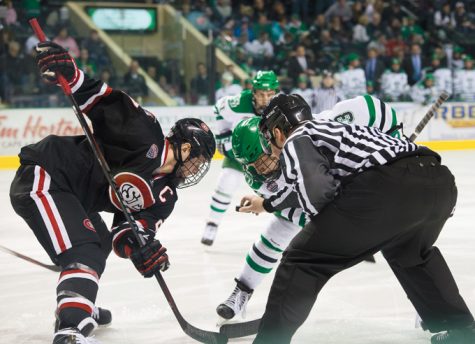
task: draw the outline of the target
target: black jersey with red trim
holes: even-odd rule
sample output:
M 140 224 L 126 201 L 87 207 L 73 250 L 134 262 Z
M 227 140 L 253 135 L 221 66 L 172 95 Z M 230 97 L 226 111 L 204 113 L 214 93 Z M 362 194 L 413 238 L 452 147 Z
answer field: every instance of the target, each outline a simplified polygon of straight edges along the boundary
M 157 170 L 165 162 L 168 149 L 168 142 L 165 138 L 160 125 L 155 116 L 141 107 L 124 92 L 112 89 L 106 84 L 88 77 L 80 71 L 78 80 L 72 86 L 73 95 L 81 109 L 91 121 L 94 135 L 115 179 L 127 206 L 133 211 L 136 218 L 145 220 L 148 226 L 153 227 L 162 222 L 169 216 L 177 199 L 175 181 L 171 175 L 158 175 Z M 42 166 L 51 176 L 54 181 L 76 195 L 87 212 L 109 211 L 120 215 L 120 207 L 111 191 L 98 162 L 93 153 L 85 136 L 57 136 L 51 135 L 34 144 L 23 147 L 19 155 L 22 164 L 34 164 Z

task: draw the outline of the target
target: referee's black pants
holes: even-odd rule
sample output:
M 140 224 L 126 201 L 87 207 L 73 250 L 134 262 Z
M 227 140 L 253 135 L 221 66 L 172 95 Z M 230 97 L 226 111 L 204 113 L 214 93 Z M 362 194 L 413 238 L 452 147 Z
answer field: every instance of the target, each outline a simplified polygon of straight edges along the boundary
M 270 344 L 290 343 L 291 337 L 307 317 L 321 289 L 333 275 L 358 263 L 371 254 L 381 251 L 419 314 L 430 331 L 435 332 L 465 326 L 473 321 L 473 317 L 461 296 L 451 273 L 440 251 L 433 245 L 447 220 L 451 215 L 456 204 L 457 192 L 453 175 L 432 156 L 414 156 L 400 159 L 388 165 L 375 168 L 359 174 L 343 185 L 341 193 L 304 227 L 289 245 L 276 272 L 258 334 L 254 342 Z

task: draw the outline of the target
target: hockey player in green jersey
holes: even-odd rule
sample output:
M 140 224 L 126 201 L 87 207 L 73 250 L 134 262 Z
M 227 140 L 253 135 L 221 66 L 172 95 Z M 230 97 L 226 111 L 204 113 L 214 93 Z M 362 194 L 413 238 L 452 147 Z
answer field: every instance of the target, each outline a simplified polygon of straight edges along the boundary
M 224 157 L 221 174 L 218 180 L 218 184 L 211 199 L 210 211 L 203 235 L 201 241 L 204 245 L 212 245 L 215 239 L 218 227 L 224 214 L 229 206 L 233 195 L 239 186 L 242 180 L 242 171 L 241 164 L 235 160 L 232 150 L 231 143 L 231 136 L 234 128 L 238 122 L 242 119 L 260 115 L 270 100 L 279 91 L 279 81 L 273 71 L 258 71 L 252 82 L 252 90 L 244 90 L 239 95 L 224 97 L 218 100 L 214 108 L 217 124 L 217 147 L 219 151 Z
M 276 212 L 248 253 L 240 275 L 235 279 L 236 285 L 230 296 L 216 308 L 218 315 L 227 320 L 245 312 L 246 305 L 254 290 L 278 262 L 282 253 L 292 239 L 306 223 L 306 218 L 295 195 L 291 195 L 285 201 L 289 208 Z M 278 163 L 274 157 L 264 153 L 261 144 L 264 140 L 260 140 L 260 134 L 258 128 L 260 117 L 253 117 L 239 122 L 233 131 L 231 144 L 235 159 L 242 165 L 246 181 L 259 197 L 265 198 L 276 195 L 286 184 L 282 175 L 276 175 Z M 394 136 L 399 137 L 396 112 L 387 104 L 375 97 L 365 95 L 339 102 L 332 109 L 323 111 L 319 114 L 312 114 L 316 118 L 337 121 L 342 123 L 376 127 Z M 368 257 L 365 261 L 374 262 L 374 257 Z

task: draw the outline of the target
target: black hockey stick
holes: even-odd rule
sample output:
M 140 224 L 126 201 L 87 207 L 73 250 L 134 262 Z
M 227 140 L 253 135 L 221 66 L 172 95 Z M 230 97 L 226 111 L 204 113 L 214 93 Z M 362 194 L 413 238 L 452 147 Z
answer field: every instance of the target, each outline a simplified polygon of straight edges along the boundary
M 145 240 L 140 234 L 134 218 L 129 209 L 125 207 L 122 195 L 118 189 L 114 179 L 112 178 L 110 169 L 89 127 L 86 122 L 83 114 L 79 106 L 73 96 L 70 86 L 62 75 L 58 74 L 56 76 L 63 91 L 73 106 L 75 114 L 84 132 L 96 158 L 98 161 L 107 180 L 118 200 L 122 211 L 127 221 L 130 225 L 137 240 L 141 246 L 145 245 Z M 226 336 L 221 333 L 213 332 L 200 329 L 193 326 L 186 321 L 180 313 L 174 300 L 160 272 L 155 272 L 155 276 L 170 306 L 182 329 L 187 335 L 200 342 L 211 344 L 225 344 L 228 340 Z M 42 43 L 46 38 L 37 20 L 33 18 L 29 22 L 37 37 Z
M 47 269 L 54 272 L 60 272 L 62 269 L 58 266 L 50 264 L 46 264 L 39 261 L 28 256 L 22 254 L 16 251 L 10 249 L 2 245 L 0 245 L 0 250 L 1 250 L 12 255 L 29 262 Z
M 261 320 L 261 318 L 254 320 L 243 322 L 228 324 L 223 324 L 220 328 L 220 333 L 224 334 L 228 338 L 236 338 L 243 337 L 256 334 L 258 330 Z
M 446 91 L 442 91 L 442 92 L 439 96 L 436 101 L 431 107 L 418 124 L 415 129 L 414 133 L 410 136 L 409 140 L 413 142 L 420 133 L 424 128 L 440 107 L 449 97 L 449 95 Z

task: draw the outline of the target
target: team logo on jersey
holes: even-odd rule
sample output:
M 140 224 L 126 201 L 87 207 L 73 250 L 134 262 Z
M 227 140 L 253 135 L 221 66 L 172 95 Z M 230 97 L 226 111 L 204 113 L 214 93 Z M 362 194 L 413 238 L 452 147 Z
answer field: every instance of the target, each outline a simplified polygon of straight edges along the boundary
M 147 153 L 146 152 L 146 157 L 150 159 L 155 159 L 158 155 L 158 148 L 156 144 L 152 144 L 149 149 Z
M 275 181 L 271 181 L 267 183 L 266 182 L 266 186 L 267 190 L 273 193 L 277 192 L 278 190 L 278 186 L 276 182 Z
M 340 123 L 346 124 L 350 124 L 353 123 L 354 119 L 354 117 L 352 113 L 350 112 L 345 112 L 335 117 L 334 120 Z
M 149 207 L 155 203 L 155 200 L 151 189 L 148 183 L 138 175 L 127 172 L 117 174 L 114 178 L 120 194 L 124 202 L 124 205 L 132 211 L 139 211 Z M 111 202 L 117 209 L 121 210 L 120 204 L 115 194 L 109 186 L 109 194 Z
M 83 220 L 83 224 L 85 228 L 94 232 L 96 232 L 96 231 L 90 219 L 87 218 Z
M 236 95 L 236 96 L 230 98 L 228 103 L 231 108 L 237 107 L 240 103 L 240 95 Z

